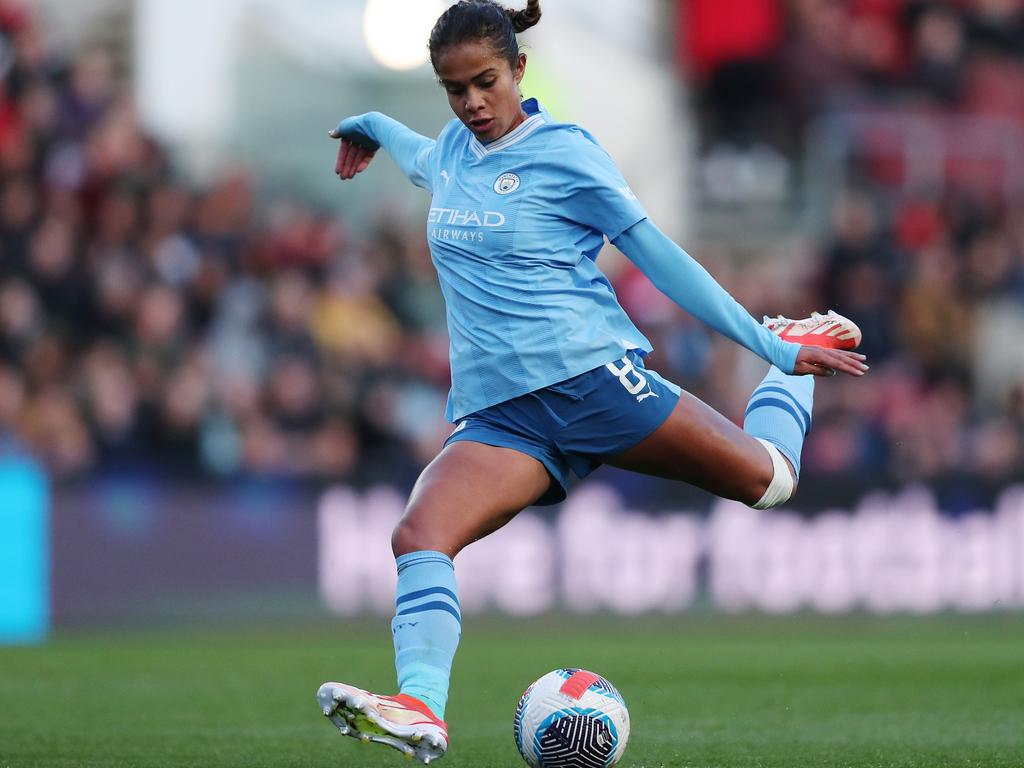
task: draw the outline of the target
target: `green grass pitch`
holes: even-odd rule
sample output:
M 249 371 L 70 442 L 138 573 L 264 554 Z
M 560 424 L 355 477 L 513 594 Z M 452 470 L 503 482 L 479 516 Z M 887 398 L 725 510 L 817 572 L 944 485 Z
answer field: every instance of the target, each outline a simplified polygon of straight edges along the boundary
M 583 666 L 607 675 L 621 690 L 632 713 L 632 735 L 622 766 L 716 768 L 863 768 L 1024 767 L 1024 617 L 989 617 L 924 619 L 712 618 L 614 620 L 574 619 L 522 622 L 467 617 L 448 714 L 452 745 L 443 767 L 522 766 L 512 740 L 511 716 L 521 691 L 535 678 L 557 666 Z M 324 679 L 340 679 L 383 691 L 392 689 L 394 675 L 386 621 L 263 628 L 61 635 L 43 648 L 0 648 L 0 768 L 129 767 L 181 766 L 266 768 L 410 765 L 395 751 L 341 737 L 319 712 L 313 694 Z

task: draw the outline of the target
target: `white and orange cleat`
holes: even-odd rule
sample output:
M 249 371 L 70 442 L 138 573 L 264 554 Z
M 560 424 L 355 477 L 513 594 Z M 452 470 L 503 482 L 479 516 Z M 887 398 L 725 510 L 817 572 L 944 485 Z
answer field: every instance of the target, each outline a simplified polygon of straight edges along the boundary
M 844 350 L 852 350 L 858 347 L 862 338 L 861 331 L 854 322 L 830 309 L 825 316 L 817 312 L 812 312 L 811 317 L 800 320 L 791 320 L 780 315 L 775 318 L 764 317 L 763 323 L 768 329 L 784 340 L 798 344 Z
M 447 725 L 432 714 L 428 706 L 414 697 L 402 694 L 394 696 L 380 696 L 343 683 L 325 682 L 318 690 L 317 699 L 322 711 L 338 728 L 341 733 L 367 743 L 373 742 L 387 745 L 403 753 L 407 758 L 416 759 L 425 765 L 445 755 L 448 744 Z

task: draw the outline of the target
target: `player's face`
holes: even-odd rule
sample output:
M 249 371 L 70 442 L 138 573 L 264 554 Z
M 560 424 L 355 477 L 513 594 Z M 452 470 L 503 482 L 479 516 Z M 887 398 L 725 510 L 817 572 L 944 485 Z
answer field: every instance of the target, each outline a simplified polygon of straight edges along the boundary
M 497 54 L 492 45 L 486 41 L 474 41 L 451 46 L 439 57 L 436 71 L 441 85 L 445 88 L 452 111 L 474 134 L 479 141 L 487 142 L 500 138 L 522 123 L 526 116 L 521 107 L 519 85 L 525 72 L 526 56 L 520 53 L 515 69 L 511 67 L 508 59 Z

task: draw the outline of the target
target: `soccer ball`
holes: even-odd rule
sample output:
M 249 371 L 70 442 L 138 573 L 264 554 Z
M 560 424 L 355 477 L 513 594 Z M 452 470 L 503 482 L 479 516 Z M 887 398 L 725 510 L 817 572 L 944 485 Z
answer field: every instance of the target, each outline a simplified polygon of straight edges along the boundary
M 610 682 L 597 674 L 582 669 L 566 668 L 552 671 L 534 682 L 523 694 L 516 709 L 514 720 L 514 738 L 521 755 L 532 768 L 609 768 L 620 760 L 626 748 L 630 725 L 628 712 L 623 698 Z

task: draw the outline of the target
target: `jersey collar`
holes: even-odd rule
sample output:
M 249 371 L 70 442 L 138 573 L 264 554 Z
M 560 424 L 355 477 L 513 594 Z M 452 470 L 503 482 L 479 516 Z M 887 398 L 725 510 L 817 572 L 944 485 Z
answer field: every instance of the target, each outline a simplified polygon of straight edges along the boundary
M 485 144 L 481 143 L 475 136 L 470 138 L 470 151 L 479 159 L 504 150 L 523 140 L 543 124 L 546 120 L 536 99 L 532 98 L 522 102 L 522 107 L 528 115 L 527 119 L 508 134 L 492 142 Z

